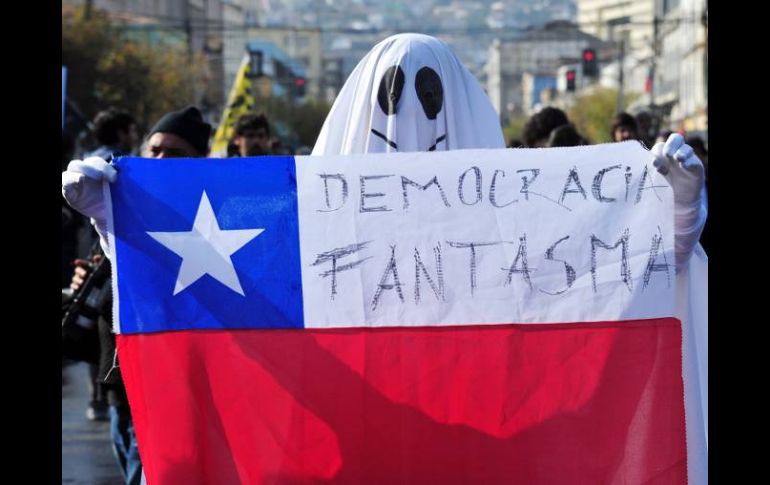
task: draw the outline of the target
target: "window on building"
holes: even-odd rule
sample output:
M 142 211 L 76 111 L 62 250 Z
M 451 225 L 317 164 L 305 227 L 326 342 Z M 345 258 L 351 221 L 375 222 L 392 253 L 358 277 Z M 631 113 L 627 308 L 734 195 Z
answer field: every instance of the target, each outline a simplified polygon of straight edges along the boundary
M 663 0 L 662 4 L 663 12 L 664 15 L 670 11 L 678 7 L 680 3 L 680 0 Z

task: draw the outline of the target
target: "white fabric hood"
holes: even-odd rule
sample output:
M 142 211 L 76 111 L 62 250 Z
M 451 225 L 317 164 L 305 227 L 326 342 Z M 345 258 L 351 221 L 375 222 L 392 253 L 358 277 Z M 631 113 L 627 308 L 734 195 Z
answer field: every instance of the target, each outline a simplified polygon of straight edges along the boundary
M 399 34 L 381 41 L 360 61 L 342 88 L 323 126 L 311 155 L 351 154 L 385 152 L 405 152 L 475 148 L 501 148 L 505 146 L 498 116 L 477 80 L 462 64 L 447 44 L 435 38 L 419 34 Z

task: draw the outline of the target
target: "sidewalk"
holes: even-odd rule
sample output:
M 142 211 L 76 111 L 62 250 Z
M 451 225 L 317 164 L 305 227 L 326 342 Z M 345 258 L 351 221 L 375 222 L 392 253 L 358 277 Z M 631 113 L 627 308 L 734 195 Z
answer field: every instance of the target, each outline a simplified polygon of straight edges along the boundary
M 110 445 L 109 422 L 93 422 L 86 419 L 85 414 L 88 402 L 88 366 L 83 363 L 77 363 L 62 368 L 62 484 L 91 485 L 120 485 L 124 483 Z

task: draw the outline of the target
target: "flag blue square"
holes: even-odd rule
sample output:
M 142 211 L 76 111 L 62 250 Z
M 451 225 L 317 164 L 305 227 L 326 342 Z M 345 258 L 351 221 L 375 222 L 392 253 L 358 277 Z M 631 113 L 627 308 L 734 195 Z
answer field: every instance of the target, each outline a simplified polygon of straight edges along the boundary
M 120 176 L 111 186 L 116 252 L 119 324 L 121 333 L 131 333 L 189 329 L 252 328 L 302 328 L 303 320 L 296 177 L 293 157 L 271 157 L 216 159 L 151 159 L 124 157 L 114 161 Z M 206 199 L 220 232 L 228 237 L 241 230 L 244 234 L 239 247 L 228 258 L 211 250 L 208 239 L 192 229 L 197 216 L 205 219 Z M 164 238 L 178 238 L 181 255 L 163 242 Z M 220 258 L 193 258 L 189 254 L 215 254 Z M 197 234 L 194 241 L 186 239 L 188 234 Z M 222 277 L 229 271 L 233 278 Z

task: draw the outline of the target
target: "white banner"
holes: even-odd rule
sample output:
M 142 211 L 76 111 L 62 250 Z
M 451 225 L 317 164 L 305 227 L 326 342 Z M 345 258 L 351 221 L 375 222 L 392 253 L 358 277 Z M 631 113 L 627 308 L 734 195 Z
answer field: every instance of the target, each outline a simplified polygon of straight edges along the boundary
M 569 148 L 472 150 L 418 153 L 296 157 L 304 311 L 306 327 L 359 326 L 485 324 L 609 321 L 665 317 L 674 315 L 675 276 L 674 271 L 673 194 L 665 180 L 652 166 L 653 155 L 635 142 Z

